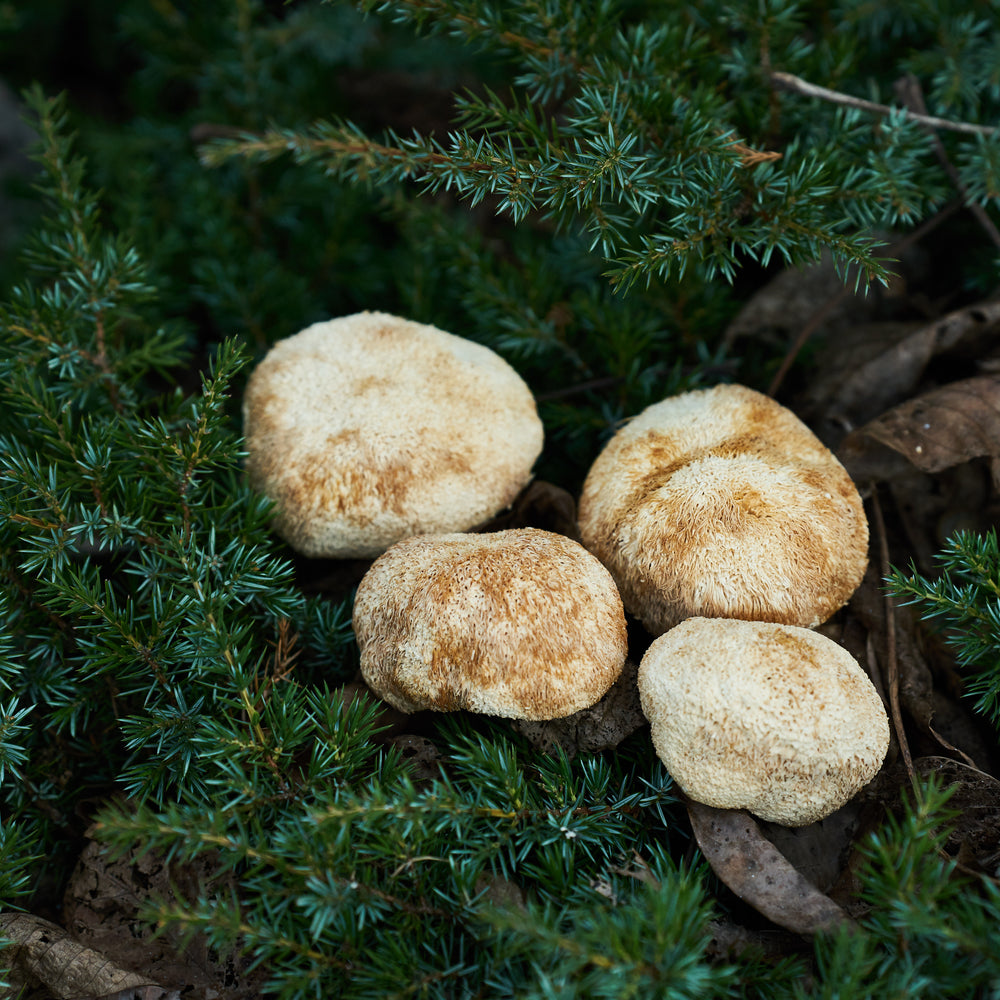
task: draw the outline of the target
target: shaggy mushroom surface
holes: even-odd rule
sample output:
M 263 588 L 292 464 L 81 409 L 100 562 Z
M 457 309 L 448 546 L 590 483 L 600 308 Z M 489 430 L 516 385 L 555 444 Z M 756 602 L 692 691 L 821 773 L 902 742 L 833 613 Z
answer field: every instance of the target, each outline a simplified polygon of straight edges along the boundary
M 627 607 L 655 635 L 691 616 L 726 617 L 816 627 L 842 606 L 860 583 L 867 563 L 868 527 L 859 493 L 839 461 L 792 412 L 766 396 L 740 385 L 722 385 L 662 400 L 626 423 L 607 444 L 587 475 L 578 509 L 582 542 L 610 568 Z
M 357 589 L 353 622 L 361 654 L 361 672 L 367 684 L 386 701 L 403 712 L 464 710 L 529 721 L 561 718 L 595 704 L 620 675 L 626 658 L 626 628 L 622 603 L 608 571 L 578 543 L 564 536 L 526 527 L 488 534 L 451 534 L 416 537 L 399 542 L 375 561 Z
M 366 312 L 316 324 L 274 345 L 250 376 L 244 401 L 244 428 L 248 455 L 246 467 L 250 484 L 276 502 L 275 528 L 298 552 L 315 557 L 372 557 L 404 537 L 422 533 L 462 531 L 482 523 L 510 504 L 531 478 L 532 465 L 543 447 L 543 431 L 531 392 L 515 370 L 490 349 L 436 328 L 379 312 Z
M 789 826 L 802 826 L 824 817 L 844 804 L 879 771 L 889 745 L 889 723 L 883 703 L 867 675 L 847 651 L 821 634 L 800 627 L 725 619 L 691 618 L 653 641 L 640 663 L 638 682 L 643 712 L 650 721 L 653 744 L 669 773 L 691 799 L 717 808 L 746 809 L 764 819 Z

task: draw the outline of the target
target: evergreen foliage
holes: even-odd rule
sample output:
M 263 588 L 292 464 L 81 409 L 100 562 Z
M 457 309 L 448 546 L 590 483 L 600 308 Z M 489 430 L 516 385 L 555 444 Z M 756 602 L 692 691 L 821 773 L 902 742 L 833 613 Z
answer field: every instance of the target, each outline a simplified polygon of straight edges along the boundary
M 499 722 L 461 717 L 433 723 L 441 758 L 433 777 L 421 776 L 381 735 L 378 708 L 341 691 L 355 666 L 347 597 L 306 596 L 298 566 L 269 531 L 270 506 L 245 486 L 236 402 L 248 363 L 272 342 L 320 318 L 377 306 L 439 325 L 494 347 L 513 361 L 539 397 L 548 438 L 539 473 L 573 490 L 613 424 L 667 394 L 733 374 L 756 383 L 777 359 L 726 357 L 717 338 L 736 301 L 716 279 L 776 260 L 805 261 L 828 249 L 855 281 L 883 276 L 876 228 L 919 223 L 953 196 L 927 130 L 901 112 L 878 118 L 774 91 L 768 74 L 776 69 L 884 103 L 903 71 L 925 80 L 928 111 L 976 126 L 998 117 L 997 25 L 988 5 L 906 2 L 889 9 L 854 0 L 815 5 L 779 0 L 759 4 L 440 0 L 295 5 L 277 12 L 260 0 L 204 5 L 122 3 L 122 44 L 143 55 L 131 76 L 127 124 L 73 114 L 90 166 L 73 153 L 65 102 L 31 92 L 47 211 L 24 256 L 24 274 L 0 306 L 0 901 L 13 906 L 38 886 L 43 857 L 58 871 L 100 800 L 99 836 L 120 852 L 137 847 L 181 860 L 211 855 L 231 881 L 200 899 L 150 901 L 152 918 L 254 956 L 278 997 L 845 997 L 995 995 L 1000 989 L 996 942 L 1000 902 L 993 882 L 968 878 L 944 859 L 946 793 L 927 786 L 868 844 L 863 894 L 871 909 L 853 932 L 817 939 L 814 952 L 778 962 L 749 952 L 719 955 L 712 926 L 732 904 L 704 868 L 687 862 L 684 813 L 646 739 L 578 760 L 531 750 Z M 983 711 L 1000 720 L 996 663 L 1000 555 L 994 537 L 956 536 L 944 553 L 940 580 L 894 574 L 892 586 L 950 627 Z M 455 91 L 454 120 L 413 133 L 351 100 L 351 88 L 403 68 L 427 88 Z M 993 211 L 1000 185 L 996 134 L 940 133 L 970 198 Z M 35 31 L 59 0 L 16 14 Z
M 893 592 L 906 602 L 917 606 L 922 616 L 943 626 L 946 639 L 954 650 L 959 664 L 972 668 L 967 685 L 968 692 L 977 696 L 976 709 L 991 719 L 995 726 L 1000 726 L 1000 549 L 995 529 L 982 534 L 961 531 L 950 537 L 937 557 L 940 571 L 935 578 L 927 578 L 912 568 L 909 575 L 895 569 L 887 581 Z
M 119 779 L 129 794 L 209 798 L 220 720 L 236 713 L 255 735 L 275 666 L 274 647 L 284 622 L 306 637 L 318 633 L 324 656 L 345 639 L 346 609 L 309 602 L 292 584 L 290 563 L 278 556 L 268 532 L 269 505 L 244 484 L 240 473 L 241 442 L 225 409 L 230 382 L 244 362 L 235 342 L 220 345 L 196 396 L 164 388 L 161 372 L 183 362 L 182 338 L 166 327 L 152 327 L 141 311 L 151 291 L 136 250 L 100 231 L 95 199 L 80 186 L 82 163 L 71 155 L 61 105 L 35 94 L 30 98 L 39 118 L 52 214 L 29 249 L 32 278 L 15 288 L 3 312 L 2 384 L 3 540 L 0 556 L 6 595 L 4 634 L 9 646 L 0 664 L 0 678 L 10 694 L 0 751 L 3 765 L 19 775 L 7 807 L 13 815 L 29 814 L 46 827 L 73 812 L 74 802 Z

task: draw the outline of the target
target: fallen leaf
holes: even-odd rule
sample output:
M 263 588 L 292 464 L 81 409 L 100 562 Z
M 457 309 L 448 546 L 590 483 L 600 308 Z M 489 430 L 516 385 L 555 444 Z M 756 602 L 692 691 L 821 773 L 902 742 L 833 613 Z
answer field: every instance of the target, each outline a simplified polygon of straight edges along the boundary
M 688 800 L 688 813 L 697 842 L 716 875 L 740 898 L 777 925 L 805 936 L 832 929 L 850 921 L 843 910 L 811 884 L 763 835 L 753 818 L 746 811 L 718 809 Z
M 981 770 L 945 757 L 932 756 L 918 759 L 914 764 L 916 772 L 924 778 L 934 774 L 941 779 L 941 783 L 953 789 L 947 808 L 957 811 L 946 846 L 948 851 L 959 856 L 965 864 L 973 863 L 984 872 L 994 876 L 1000 863 L 1000 781 Z
M 824 303 L 836 300 L 819 330 L 828 329 L 838 324 L 856 321 L 866 308 L 865 298 L 844 294 L 844 283 L 833 262 L 832 255 L 824 252 L 821 261 L 815 264 L 783 270 L 750 297 L 727 327 L 723 339 L 728 352 L 739 339 L 747 338 L 784 346 L 789 336 L 804 326 Z
M 981 303 L 953 312 L 929 324 L 919 325 L 889 322 L 867 324 L 864 328 L 840 331 L 830 344 L 831 358 L 819 365 L 819 375 L 810 387 L 811 403 L 805 407 L 847 427 L 856 427 L 909 396 L 916 390 L 930 363 L 934 358 L 988 337 L 993 338 L 1000 319 L 1000 303 Z
M 141 975 L 116 966 L 105 954 L 89 948 L 75 940 L 67 931 L 55 924 L 27 913 L 0 913 L 0 936 L 10 942 L 4 949 L 3 962 L 10 969 L 9 978 L 13 989 L 6 996 L 17 996 L 24 987 L 42 988 L 55 998 L 104 997 L 114 995 L 142 1000 L 179 1000 L 180 990 L 161 987 L 150 975 Z
M 889 449 L 906 459 L 907 463 L 926 473 L 935 473 L 983 456 L 1000 457 L 1000 374 L 965 379 L 928 392 L 895 407 L 847 436 L 837 454 L 856 480 L 876 478 L 879 446 Z M 892 478 L 893 466 L 887 465 L 882 478 Z
M 90 839 L 82 851 L 67 886 L 63 902 L 64 924 L 73 937 L 119 965 L 146 970 L 153 982 L 184 983 L 184 1000 L 233 1000 L 254 994 L 261 983 L 261 970 L 247 972 L 248 961 L 235 949 L 226 954 L 211 947 L 203 934 L 195 934 L 186 941 L 170 928 L 158 934 L 155 922 L 140 919 L 142 905 L 157 899 L 184 901 L 229 897 L 236 891 L 233 875 L 220 871 L 216 854 L 206 853 L 188 862 L 170 861 L 154 851 L 133 850 L 113 859 L 98 842 Z
M 803 827 L 788 827 L 759 820 L 757 822 L 762 834 L 799 873 L 821 892 L 829 893 L 841 876 L 844 862 L 857 835 L 861 805 L 857 800 L 853 800 L 827 817 Z

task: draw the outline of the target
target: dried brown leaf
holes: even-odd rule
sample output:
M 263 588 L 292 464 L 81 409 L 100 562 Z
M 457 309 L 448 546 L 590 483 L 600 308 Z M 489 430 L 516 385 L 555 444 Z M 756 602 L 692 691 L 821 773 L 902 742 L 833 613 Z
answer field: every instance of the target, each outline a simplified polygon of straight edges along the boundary
M 805 936 L 831 929 L 850 920 L 844 911 L 800 874 L 762 833 L 753 818 L 744 811 L 719 809 L 690 801 L 687 805 L 689 817 L 700 848 L 717 876 L 738 896 L 775 924 Z
M 9 995 L 16 996 L 21 987 L 42 987 L 55 998 L 78 998 L 117 995 L 140 997 L 144 1000 L 175 1000 L 180 995 L 178 990 L 166 989 L 156 983 L 152 976 L 138 974 L 119 967 L 104 954 L 89 948 L 73 939 L 67 931 L 57 925 L 29 913 L 0 913 L 0 935 L 11 943 L 4 949 L 3 961 L 11 970 L 10 978 L 14 991 Z
M 207 853 L 187 862 L 170 861 L 153 851 L 134 850 L 112 859 L 98 842 L 92 840 L 84 847 L 67 887 L 63 903 L 64 923 L 73 936 L 119 965 L 146 970 L 154 982 L 184 983 L 186 1000 L 230 1000 L 253 994 L 261 979 L 261 971 L 247 972 L 248 960 L 237 951 L 222 953 L 211 947 L 203 935 L 196 934 L 186 941 L 170 929 L 158 934 L 155 923 L 141 919 L 142 906 L 153 899 L 184 902 L 230 898 L 235 891 L 235 881 L 230 873 L 220 872 L 217 855 Z
M 746 302 L 724 332 L 724 344 L 730 349 L 739 339 L 750 338 L 783 345 L 789 336 L 806 324 L 824 302 L 836 299 L 836 308 L 825 317 L 824 329 L 856 319 L 862 312 L 866 302 L 863 298 L 843 295 L 843 280 L 838 274 L 831 255 L 824 253 L 820 262 L 805 267 L 789 268 L 780 272 Z
M 903 457 L 909 464 L 926 473 L 935 473 L 983 456 L 995 457 L 1000 455 L 1000 375 L 988 375 L 962 380 L 931 391 L 897 406 L 855 431 L 846 438 L 838 454 L 853 476 L 867 478 L 892 478 L 896 466 L 886 463 L 882 476 L 878 474 L 879 445 Z
M 993 334 L 1000 319 L 1000 303 L 979 303 L 953 312 L 929 324 L 916 327 L 892 323 L 871 324 L 853 344 L 848 330 L 836 343 L 836 364 L 829 365 L 829 375 L 821 375 L 811 391 L 813 396 L 825 396 L 825 412 L 854 426 L 873 417 L 915 391 L 931 359 Z
M 841 877 L 844 862 L 857 834 L 862 803 L 854 799 L 823 819 L 802 827 L 787 827 L 761 820 L 757 821 L 762 833 L 791 865 L 822 893 L 829 893 Z
M 828 336 L 820 347 L 812 379 L 795 408 L 824 439 L 835 440 L 916 393 L 933 360 L 942 355 L 978 361 L 995 347 L 1000 319 L 1000 303 L 980 303 L 953 312 L 930 323 L 887 321 L 843 324 Z
M 993 874 L 1000 863 L 1000 781 L 979 769 L 945 757 L 932 756 L 918 759 L 915 763 L 916 772 L 923 777 L 935 775 L 953 790 L 947 806 L 957 812 L 946 848 L 961 857 L 967 864 L 971 862 L 984 871 Z

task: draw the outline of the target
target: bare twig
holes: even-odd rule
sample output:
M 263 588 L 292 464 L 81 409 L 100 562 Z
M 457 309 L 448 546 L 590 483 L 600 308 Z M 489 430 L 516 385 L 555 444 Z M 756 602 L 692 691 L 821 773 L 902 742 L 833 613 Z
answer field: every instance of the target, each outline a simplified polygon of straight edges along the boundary
M 1000 232 L 982 206 L 969 199 L 967 189 L 958 171 L 948 156 L 944 144 L 937 135 L 932 135 L 937 156 L 963 201 L 994 245 L 1000 247 Z M 926 113 L 926 106 L 921 85 L 918 78 L 913 73 L 907 73 L 895 86 L 897 97 L 912 111 L 922 115 Z
M 807 341 L 832 311 L 849 293 L 847 286 L 843 286 L 812 313 L 807 321 L 803 326 L 792 345 L 787 352 L 767 391 L 770 396 L 775 396 L 791 366 Z
M 895 603 L 889 591 L 884 589 L 886 638 L 886 685 L 888 689 L 892 722 L 907 771 L 912 784 L 916 787 L 917 782 L 912 760 L 902 720 L 899 691 L 899 670 L 896 652 L 896 640 Z M 882 578 L 887 577 L 891 571 L 888 543 L 884 519 L 877 491 L 873 485 L 871 494 L 873 511 L 878 540 Z
M 811 314 L 787 352 L 767 391 L 770 396 L 775 396 L 789 370 L 800 352 L 812 335 L 819 327 L 831 311 L 850 292 L 846 286 L 842 286 Z M 957 200 L 950 203 L 921 225 L 886 248 L 887 256 L 890 260 L 925 236 L 963 206 L 963 202 Z
M 850 107 L 880 115 L 887 115 L 897 110 L 905 111 L 909 118 L 930 128 L 942 129 L 975 135 L 993 135 L 996 131 L 995 127 L 963 122 L 957 122 L 911 111 L 904 108 L 896 108 L 848 95 L 810 83 L 792 74 L 775 71 L 770 74 L 771 82 L 779 88 L 822 100 L 842 106 Z

